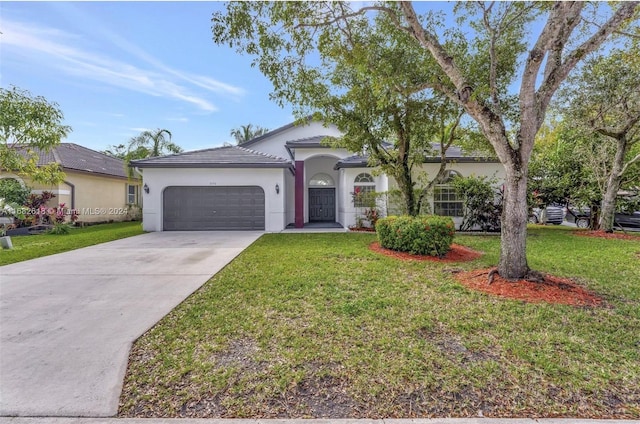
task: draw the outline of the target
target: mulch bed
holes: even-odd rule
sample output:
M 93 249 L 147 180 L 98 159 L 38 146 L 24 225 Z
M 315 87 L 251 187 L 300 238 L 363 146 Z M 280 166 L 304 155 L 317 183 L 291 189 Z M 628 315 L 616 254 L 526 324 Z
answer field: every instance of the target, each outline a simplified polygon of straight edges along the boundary
M 349 230 L 352 232 L 362 232 L 375 233 L 375 228 L 361 227 L 360 228 L 356 227 L 349 227 Z
M 631 240 L 640 241 L 640 235 L 635 235 L 620 233 L 607 233 L 603 231 L 575 231 L 574 234 L 579 236 L 594 237 L 600 238 L 611 239 Z
M 496 274 L 491 284 L 488 283 L 488 274 L 494 268 L 489 268 L 462 272 L 457 272 L 453 275 L 457 281 L 471 289 L 501 297 L 533 303 L 538 303 L 542 302 L 575 306 L 600 306 L 603 302 L 601 298 L 578 285 L 569 279 L 546 275 L 543 282 L 534 282 L 525 280 L 511 281 L 505 279 Z M 381 247 L 377 241 L 368 246 L 372 251 L 403 260 L 412 260 L 448 263 L 472 261 L 480 257 L 483 254 L 461 245 L 453 244 L 450 251 L 442 258 L 424 255 L 414 255 L 409 253 L 395 251 Z
M 416 255 L 404 252 L 395 251 L 381 247 L 378 242 L 372 242 L 369 247 L 372 251 L 403 260 L 410 260 L 427 261 L 447 263 L 456 262 L 465 262 L 474 260 L 482 256 L 482 253 L 460 245 L 452 244 L 449 252 L 442 258 L 425 255 Z
M 543 302 L 576 306 L 600 306 L 603 302 L 601 298 L 578 285 L 569 279 L 546 275 L 543 282 L 533 282 L 525 280 L 511 281 L 505 279 L 496 274 L 492 283 L 488 284 L 488 275 L 493 268 L 482 269 L 456 273 L 454 277 L 458 282 L 472 289 L 502 297 L 533 303 L 539 303 Z

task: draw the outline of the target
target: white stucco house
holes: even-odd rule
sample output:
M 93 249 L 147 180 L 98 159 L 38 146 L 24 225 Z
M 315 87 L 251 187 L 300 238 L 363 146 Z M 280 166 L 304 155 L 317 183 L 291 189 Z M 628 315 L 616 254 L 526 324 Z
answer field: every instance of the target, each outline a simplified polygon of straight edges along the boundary
M 305 125 L 288 124 L 238 146 L 227 146 L 135 161 L 131 164 L 143 175 L 143 227 L 145 231 L 194 230 L 263 230 L 269 232 L 279 232 L 288 227 L 302 228 L 307 225 L 333 225 L 347 228 L 356 224 L 356 217 L 361 210 L 354 204 L 353 193 L 361 190 L 383 192 L 395 187 L 395 181 L 382 174 L 374 172 L 367 164 L 367 159 L 344 149 L 336 149 L 320 143 L 326 136 L 341 136 L 338 128 L 309 120 Z M 496 159 L 464 156 L 458 148 L 452 148 L 447 154 L 449 171 L 463 176 L 476 175 L 496 176 L 500 180 L 504 180 L 504 169 Z M 437 188 L 431 201 L 431 209 L 437 213 L 451 215 L 459 222 L 461 214 L 461 203 L 445 183 Z M 434 176 L 440 163 L 439 158 L 428 158 L 422 169 Z

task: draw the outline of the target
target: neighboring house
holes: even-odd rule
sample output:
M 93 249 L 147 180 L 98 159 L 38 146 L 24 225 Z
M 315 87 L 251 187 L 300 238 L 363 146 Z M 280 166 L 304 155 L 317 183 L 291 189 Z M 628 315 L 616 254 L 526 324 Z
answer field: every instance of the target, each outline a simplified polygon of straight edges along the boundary
M 367 157 L 358 156 L 344 149 L 335 149 L 320 143 L 326 136 L 341 136 L 340 131 L 334 126 L 325 127 L 320 123 L 312 121 L 305 125 L 289 124 L 237 146 L 227 146 L 160 157 L 133 161 L 132 165 L 143 173 L 144 191 L 143 227 L 145 231 L 190 230 L 261 230 L 277 232 L 289 227 L 301 228 L 310 223 L 336 224 L 346 228 L 356 224 L 356 218 L 362 211 L 361 205 L 354 204 L 353 192 L 369 191 L 384 192 L 396 187 L 395 181 L 367 166 Z M 504 180 L 504 168 L 496 159 L 464 157 L 459 149 L 451 148 L 448 154 L 450 174 L 495 176 L 500 180 Z M 438 213 L 455 216 L 459 225 L 463 204 L 446 182 L 435 188 L 435 198 L 431 200 L 431 209 Z M 441 158 L 428 158 L 422 169 L 435 176 Z
M 14 174 L 6 173 L 0 173 L 0 178 L 14 178 L 37 194 L 47 191 L 51 192 L 57 196 L 49 202 L 48 207 L 54 207 L 64 202 L 66 208 L 77 210 L 79 222 L 100 222 L 129 220 L 139 213 L 140 197 L 140 178 L 129 179 L 124 161 L 73 143 L 63 143 L 47 152 L 39 152 L 39 166 L 54 162 L 59 164 L 66 175 L 64 182 L 54 186 L 48 186 L 39 184 Z

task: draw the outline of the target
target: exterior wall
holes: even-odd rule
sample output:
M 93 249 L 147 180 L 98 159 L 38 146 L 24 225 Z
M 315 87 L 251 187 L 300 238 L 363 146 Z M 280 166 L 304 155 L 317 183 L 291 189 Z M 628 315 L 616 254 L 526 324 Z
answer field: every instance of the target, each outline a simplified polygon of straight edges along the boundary
M 106 178 L 88 174 L 66 172 L 67 176 L 65 181 L 74 185 L 75 197 L 75 207 L 79 212 L 78 221 L 83 222 L 91 222 L 116 221 L 130 220 L 132 216 L 127 203 L 127 185 L 134 185 L 140 186 L 139 180 L 131 180 L 116 178 Z M 62 182 L 61 186 L 69 186 Z M 70 200 L 66 205 L 71 205 Z
M 447 169 L 457 171 L 462 177 L 475 176 L 495 177 L 500 185 L 505 180 L 505 171 L 503 165 L 500 163 L 474 162 L 460 162 L 447 165 Z M 426 172 L 429 178 L 433 178 L 437 173 L 439 168 L 439 163 L 428 163 L 422 165 L 421 169 L 414 172 L 417 177 L 421 171 Z M 389 189 L 397 189 L 397 185 L 394 179 L 389 179 Z M 454 222 L 458 227 L 462 222 L 462 218 L 457 217 L 453 217 Z M 433 197 L 430 197 L 429 202 L 430 210 L 433 211 Z
M 50 191 L 57 196 L 49 202 L 48 206 L 54 207 L 61 203 L 70 208 L 74 208 L 79 212 L 78 221 L 83 222 L 98 222 L 130 220 L 132 216 L 131 212 L 127 206 L 127 184 L 140 186 L 140 180 L 128 180 L 123 178 L 104 176 L 65 170 L 66 177 L 64 182 L 54 186 L 35 183 L 26 178 L 21 178 L 27 186 L 32 188 L 32 193 L 41 193 L 45 191 Z M 0 174 L 0 179 L 6 176 Z
M 294 151 L 295 159 L 297 161 L 306 161 L 312 158 L 323 156 L 332 157 L 334 161 L 330 168 L 333 169 L 333 168 L 339 159 L 343 159 L 353 155 L 353 153 L 351 153 L 345 149 L 315 148 L 299 148 Z
M 353 194 L 356 176 L 362 173 L 367 173 L 373 176 L 375 184 L 375 190 L 378 192 L 386 192 L 389 188 L 389 178 L 385 175 L 376 175 L 373 168 L 341 168 L 339 177 L 342 189 L 340 193 L 339 206 L 338 213 L 340 217 L 340 221 L 345 228 L 356 225 L 356 218 L 359 212 L 354 205 Z M 379 202 L 378 207 L 384 213 L 386 209 L 384 202 Z
M 143 230 L 148 231 L 163 231 L 163 193 L 165 188 L 169 186 L 258 186 L 262 187 L 265 193 L 265 231 L 270 232 L 277 232 L 282 230 L 287 226 L 285 200 L 288 196 L 288 191 L 286 174 L 290 174 L 289 170 L 280 168 L 268 169 L 211 169 L 189 168 L 164 169 L 160 168 L 145 168 L 143 172 L 143 182 L 149 186 L 149 193 L 143 193 Z M 280 188 L 280 194 L 276 193 L 275 189 L 276 183 Z
M 246 148 L 264 153 L 278 156 L 282 158 L 291 158 L 285 146 L 287 141 L 292 141 L 320 135 L 333 136 L 341 136 L 341 132 L 334 126 L 325 127 L 320 122 L 311 122 L 306 125 L 295 126 L 251 145 Z

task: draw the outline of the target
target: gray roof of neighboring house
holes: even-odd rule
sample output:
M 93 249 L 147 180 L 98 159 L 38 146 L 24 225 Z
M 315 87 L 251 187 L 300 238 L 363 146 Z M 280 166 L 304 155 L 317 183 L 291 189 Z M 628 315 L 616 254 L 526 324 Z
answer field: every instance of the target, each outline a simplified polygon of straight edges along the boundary
M 469 163 L 473 162 L 494 163 L 499 162 L 497 158 L 465 154 L 460 147 L 452 146 L 446 150 L 446 158 L 447 162 Z M 352 168 L 369 167 L 368 162 L 368 156 L 358 155 L 355 155 L 339 160 L 333 169 L 348 168 Z M 442 160 L 440 156 L 426 156 L 424 162 L 425 163 L 438 163 Z M 432 143 L 432 147 L 438 152 L 440 148 L 440 145 L 436 143 Z
M 45 165 L 54 162 L 59 164 L 64 170 L 77 171 L 118 177 L 127 178 L 124 161 L 120 159 L 109 156 L 105 154 L 73 143 L 62 143 L 46 152 L 35 150 L 39 157 L 38 166 Z
M 249 149 L 242 146 L 224 146 L 219 147 L 152 158 L 137 160 L 131 162 L 131 166 L 142 168 L 292 168 L 292 163 L 290 160 Z

